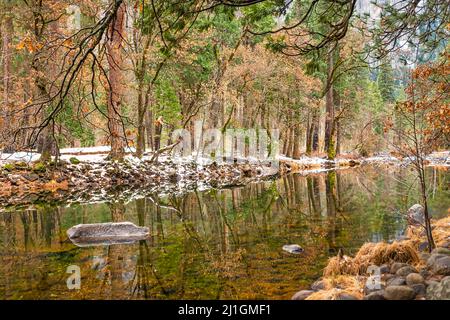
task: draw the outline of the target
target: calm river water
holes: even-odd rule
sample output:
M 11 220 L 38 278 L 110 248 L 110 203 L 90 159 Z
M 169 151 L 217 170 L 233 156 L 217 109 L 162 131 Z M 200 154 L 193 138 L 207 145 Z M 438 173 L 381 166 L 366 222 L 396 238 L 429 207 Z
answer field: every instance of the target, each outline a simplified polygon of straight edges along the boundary
M 354 253 L 365 241 L 390 241 L 401 235 L 405 227 L 404 211 L 418 199 L 411 169 L 361 167 L 304 176 L 296 173 L 279 179 L 232 189 L 192 192 L 182 196 L 152 196 L 128 202 L 65 206 L 41 205 L 26 210 L 20 209 L 0 213 L 0 299 L 288 299 L 297 291 L 306 288 L 320 276 L 328 258 L 342 248 L 346 254 Z M 134 244 L 78 248 L 67 239 L 66 230 L 76 224 L 107 222 L 130 221 L 150 228 L 151 238 Z M 450 205 L 449 171 L 428 168 L 431 211 L 435 217 L 445 216 Z M 78 266 L 81 272 L 81 289 L 69 291 L 65 280 L 71 275 L 65 272 L 69 266 Z M 305 250 L 304 254 L 294 255 L 282 251 L 283 244 L 300 244 Z

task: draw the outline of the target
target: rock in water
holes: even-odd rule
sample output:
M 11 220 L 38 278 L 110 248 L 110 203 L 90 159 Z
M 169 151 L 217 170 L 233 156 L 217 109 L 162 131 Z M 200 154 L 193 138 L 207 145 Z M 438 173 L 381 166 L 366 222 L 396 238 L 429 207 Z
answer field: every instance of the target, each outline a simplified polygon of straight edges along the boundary
M 126 244 L 133 243 L 138 240 L 143 240 L 149 236 L 149 227 L 139 227 L 130 222 L 120 222 L 118 223 L 109 223 L 87 224 L 80 224 L 70 228 L 67 232 L 69 239 L 76 245 L 81 247 L 117 244 Z
M 303 248 L 296 244 L 291 244 L 289 245 L 285 245 L 281 248 L 285 251 L 290 252 L 288 253 L 298 254 L 302 253 L 304 250 Z
M 409 208 L 407 212 L 407 215 L 408 223 L 412 225 L 424 225 L 425 223 L 424 213 L 424 209 L 422 205 L 419 204 L 415 204 Z

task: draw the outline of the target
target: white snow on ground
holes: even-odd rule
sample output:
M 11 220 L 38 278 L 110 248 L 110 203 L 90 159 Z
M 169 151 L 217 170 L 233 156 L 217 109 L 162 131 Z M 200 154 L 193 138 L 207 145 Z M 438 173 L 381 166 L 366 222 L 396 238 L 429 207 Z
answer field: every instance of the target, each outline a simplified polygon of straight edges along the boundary
M 281 155 L 280 154 L 277 158 L 278 160 L 287 161 L 300 164 L 303 165 L 315 165 L 324 164 L 328 162 L 328 160 L 318 157 L 309 157 L 303 156 L 299 159 L 295 159 Z
M 110 146 L 98 146 L 94 147 L 90 147 L 70 148 L 64 148 L 60 149 L 60 153 L 61 155 L 66 154 L 70 154 L 74 155 L 78 154 L 82 154 L 103 153 L 109 153 L 111 149 Z M 128 153 L 132 153 L 136 151 L 135 148 L 131 147 L 127 147 L 125 151 Z
M 439 152 L 434 152 L 426 157 L 426 160 L 430 161 L 431 164 L 437 164 L 441 166 L 446 166 L 450 167 L 450 151 L 441 151 Z
M 364 162 L 370 163 L 373 162 L 396 162 L 400 161 L 399 159 L 393 156 L 387 155 L 384 155 L 380 156 L 374 156 L 366 158 L 363 158 Z
M 102 154 L 85 154 L 81 155 L 65 154 L 60 155 L 60 159 L 68 161 L 72 158 L 74 157 L 80 161 L 82 162 L 91 163 L 96 163 L 103 162 L 107 156 L 109 154 L 106 153 Z
M 27 152 L 17 152 L 12 154 L 6 153 L 0 153 L 0 163 L 17 162 L 23 162 L 21 161 L 27 162 L 38 161 L 41 155 L 39 153 Z
M 111 150 L 110 146 L 96 146 L 98 147 L 70 148 L 66 148 L 60 149 L 61 156 L 62 155 L 67 154 L 72 154 L 72 155 L 81 153 L 85 154 L 90 153 L 107 153 Z
M 60 149 L 61 159 L 69 161 L 70 158 L 75 157 L 82 162 L 93 163 L 99 163 L 104 161 L 110 151 L 110 146 L 97 146 L 95 147 L 69 148 Z M 215 160 L 201 155 L 193 154 L 189 156 L 173 158 L 167 155 L 160 155 L 158 159 L 162 162 L 172 161 L 179 164 L 194 163 L 200 166 L 210 165 Z M 11 154 L 0 152 L 0 163 L 17 162 L 23 161 L 28 162 L 38 161 L 40 157 L 40 153 L 28 152 L 18 152 Z M 277 160 L 293 162 L 302 165 L 324 165 L 329 161 L 323 158 L 302 156 L 300 159 L 293 159 L 282 155 L 278 155 Z M 450 151 L 441 151 L 439 152 L 434 152 L 426 157 L 432 164 L 436 164 L 450 166 Z M 412 159 L 405 159 L 401 160 L 386 153 L 366 158 L 356 159 L 367 163 L 396 162 L 409 161 Z M 131 147 L 126 150 L 127 154 L 126 159 L 131 162 L 137 163 L 151 159 L 152 155 L 150 150 L 146 150 L 146 154 L 141 160 L 133 156 L 135 149 Z M 259 163 L 260 161 L 256 158 L 250 157 L 237 162 Z M 345 162 L 349 160 L 337 158 L 336 163 Z

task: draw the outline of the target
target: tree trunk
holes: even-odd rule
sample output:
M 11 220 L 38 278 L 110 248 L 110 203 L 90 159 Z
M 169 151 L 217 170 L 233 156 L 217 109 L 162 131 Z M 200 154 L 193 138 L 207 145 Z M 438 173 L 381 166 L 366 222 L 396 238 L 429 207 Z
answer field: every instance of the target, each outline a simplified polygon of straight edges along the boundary
M 56 142 L 53 136 L 54 123 L 51 120 L 42 130 L 37 138 L 37 152 L 41 153 L 40 160 L 42 162 L 49 162 L 52 155 L 57 155 L 56 148 Z M 46 85 L 47 80 L 40 76 L 36 76 L 35 80 L 35 84 L 37 92 L 37 99 L 46 100 L 50 100 L 50 96 L 47 90 Z M 42 74 L 43 67 L 36 56 L 33 63 L 33 68 L 38 74 Z M 43 125 L 46 121 L 46 108 L 43 108 L 40 116 L 41 120 L 40 121 Z M 37 128 L 34 130 L 38 130 Z
M 138 102 L 137 132 L 136 155 L 138 158 L 142 158 L 145 150 L 145 140 L 146 120 L 146 116 L 150 93 L 151 93 L 152 85 L 151 83 L 147 83 L 147 87 L 145 87 L 146 82 L 145 79 L 145 75 L 147 71 L 148 66 L 147 59 L 148 50 L 150 46 L 150 38 L 147 34 L 142 51 L 140 60 L 135 64 L 139 65 L 135 71 L 136 78 L 138 83 Z
M 294 128 L 294 135 L 293 140 L 294 138 L 293 147 L 293 156 L 292 154 L 293 159 L 300 159 L 301 154 L 300 145 L 300 125 L 297 124 Z
M 3 69 L 3 105 L 1 111 L 0 125 L 3 129 L 4 133 L 8 134 L 8 132 L 11 127 L 11 119 L 10 114 L 11 110 L 10 101 L 10 97 L 12 89 L 11 72 L 11 59 L 12 55 L 11 50 L 11 41 L 14 30 L 13 29 L 12 15 L 10 5 L 10 1 L 7 1 L 7 4 L 5 4 L 5 11 L 3 19 L 2 27 L 1 31 L 2 35 L 2 47 Z M 6 143 L 4 152 L 9 152 L 13 151 L 12 141 L 7 141 L 8 136 L 4 136 Z
M 432 228 L 428 208 L 427 193 L 426 189 L 425 174 L 423 162 L 423 159 L 419 152 L 417 152 L 418 164 L 418 170 L 420 187 L 422 202 L 424 209 L 425 230 L 427 237 L 429 253 L 435 248 L 435 245 L 432 233 Z
M 138 106 L 137 104 L 138 111 L 137 136 L 136 151 L 136 155 L 138 158 L 142 158 L 145 148 L 145 120 L 146 108 L 144 105 L 144 99 L 143 94 L 144 96 L 143 84 L 141 83 L 139 84 L 138 93 Z
M 125 153 L 125 140 L 121 115 L 122 104 L 123 100 L 123 76 L 122 72 L 123 64 L 123 39 L 125 38 L 124 31 L 125 7 L 125 3 L 122 3 L 119 8 L 115 18 L 109 27 L 108 32 L 108 37 L 106 45 L 107 51 L 107 57 L 109 68 L 109 81 L 107 110 L 108 118 L 108 127 L 110 135 L 110 139 L 111 151 L 108 157 L 113 160 L 123 160 Z
M 311 116 L 311 112 L 309 112 L 306 127 L 306 140 L 305 151 L 306 155 L 310 156 L 312 149 L 312 144 L 313 128 Z
M 335 125 L 336 125 L 336 155 L 339 155 L 341 152 L 341 126 L 340 121 L 337 121 Z
M 155 126 L 154 124 L 155 129 L 154 146 L 154 151 L 158 151 L 160 148 L 161 144 L 161 140 L 162 128 L 163 124 L 162 117 L 159 117 L 155 122 Z
M 293 142 L 292 138 L 293 134 L 293 129 L 291 128 L 288 129 L 287 138 L 287 144 L 286 157 L 292 157 L 292 150 Z
M 313 132 L 312 137 L 312 147 L 311 147 L 313 152 L 317 152 L 319 148 L 319 116 L 317 110 L 315 110 L 315 112 L 313 114 L 312 123 L 312 127 L 311 131 Z
M 334 135 L 334 120 L 335 114 L 334 97 L 333 86 L 332 82 L 334 65 L 334 51 L 331 47 L 328 53 L 327 77 L 327 81 L 326 104 L 326 108 L 325 131 L 325 139 L 324 144 L 328 159 L 333 160 L 335 156 L 335 149 L 333 133 Z
M 334 124 L 336 136 L 336 140 L 335 155 L 339 155 L 341 152 L 341 127 L 340 118 L 338 115 L 338 119 L 334 119 Z M 338 112 L 340 111 L 341 107 L 340 102 L 340 98 L 339 94 L 335 89 L 334 91 L 334 97 L 335 107 Z
M 147 141 L 148 147 L 152 150 L 154 150 L 154 146 L 153 127 L 153 111 L 151 110 L 147 110 L 145 117 L 147 119 L 145 119 L 147 135 Z

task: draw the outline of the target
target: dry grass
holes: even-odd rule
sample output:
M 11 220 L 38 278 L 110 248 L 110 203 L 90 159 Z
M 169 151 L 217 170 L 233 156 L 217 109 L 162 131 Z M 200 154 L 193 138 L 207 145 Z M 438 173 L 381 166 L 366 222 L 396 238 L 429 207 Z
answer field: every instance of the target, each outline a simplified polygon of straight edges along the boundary
M 328 277 L 340 275 L 350 275 L 354 274 L 353 269 L 354 271 L 353 259 L 347 256 L 343 256 L 343 257 L 336 256 L 329 259 L 328 262 L 327 266 L 325 268 L 323 273 L 324 277 Z
M 342 255 L 330 258 L 326 267 L 325 267 L 322 280 L 325 288 L 310 295 L 306 300 L 339 300 L 342 294 L 349 294 L 361 299 L 363 298 L 363 288 L 367 275 L 367 268 L 371 265 L 377 265 L 390 264 L 396 262 L 402 262 L 417 266 L 421 264 L 418 254 L 417 245 L 425 240 L 425 236 L 422 227 L 409 227 L 407 234 L 410 240 L 390 244 L 382 242 L 380 243 L 367 243 L 362 246 L 357 253 L 354 258 Z M 440 246 L 449 240 L 450 232 L 450 216 L 432 222 L 433 228 L 433 235 L 437 246 Z
M 450 235 L 450 215 L 446 217 L 432 222 L 433 229 L 432 232 L 435 243 L 438 247 L 449 241 Z M 415 245 L 417 245 L 422 242 L 427 240 L 426 239 L 425 233 L 423 228 L 419 226 L 409 226 L 407 230 L 407 235 Z
M 407 241 L 401 242 L 393 242 L 391 245 L 383 242 L 379 243 L 367 243 L 362 246 L 353 260 L 354 260 L 355 274 L 364 274 L 366 271 L 368 266 L 373 265 L 379 266 L 385 264 L 396 262 L 400 262 L 412 264 L 417 264 L 420 260 L 417 251 L 411 242 Z
M 366 273 L 367 268 L 371 265 L 375 265 L 379 266 L 384 264 L 388 264 L 394 262 L 402 262 L 412 264 L 417 264 L 420 260 L 416 250 L 411 242 L 406 241 L 389 244 L 384 242 L 378 243 L 367 243 L 362 246 L 354 258 L 352 258 L 345 256 L 341 257 L 337 256 L 330 259 L 324 271 L 324 277 L 340 275 L 362 275 Z
M 339 276 L 324 278 L 323 280 L 325 288 L 310 295 L 306 300 L 339 300 L 342 294 L 347 294 L 352 295 L 359 299 L 363 299 L 363 288 L 364 282 L 357 277 L 345 275 L 339 275 Z

